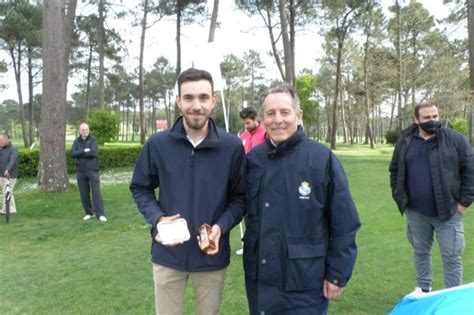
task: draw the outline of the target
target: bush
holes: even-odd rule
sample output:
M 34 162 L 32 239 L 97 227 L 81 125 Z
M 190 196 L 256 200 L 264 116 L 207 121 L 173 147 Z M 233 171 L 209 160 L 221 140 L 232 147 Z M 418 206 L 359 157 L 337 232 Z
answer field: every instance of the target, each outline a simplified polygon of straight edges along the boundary
M 112 142 L 116 139 L 119 134 L 120 130 L 120 118 L 118 114 L 111 113 L 108 109 L 101 110 L 99 109 L 94 109 L 91 114 L 91 118 L 87 121 L 92 135 L 96 137 L 99 145 L 103 145 L 106 142 Z
M 400 131 L 398 130 L 395 130 L 391 131 L 387 131 L 385 134 L 386 143 L 394 145 L 395 144 L 397 140 L 400 135 Z
M 468 133 L 468 127 L 467 120 L 463 118 L 456 118 L 452 124 L 452 129 L 464 135 L 467 135 Z
M 99 147 L 99 153 L 100 169 L 102 170 L 123 167 L 128 167 L 132 169 L 141 152 L 142 146 L 136 145 L 137 146 L 111 147 Z M 38 150 L 20 149 L 19 152 L 20 156 L 19 167 L 19 177 L 36 177 L 38 172 L 39 152 Z M 70 157 L 70 149 L 66 149 L 66 156 L 67 170 L 69 174 L 75 173 L 75 160 Z

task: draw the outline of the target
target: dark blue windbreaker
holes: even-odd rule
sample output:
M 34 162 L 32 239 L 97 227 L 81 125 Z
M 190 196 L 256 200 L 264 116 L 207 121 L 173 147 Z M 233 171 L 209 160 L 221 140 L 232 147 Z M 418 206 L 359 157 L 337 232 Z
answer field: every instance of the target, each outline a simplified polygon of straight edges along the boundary
M 164 246 L 152 240 L 152 262 L 188 272 L 217 270 L 227 266 L 230 262 L 229 231 L 241 220 L 245 210 L 245 155 L 240 139 L 216 127 L 213 121 L 209 120 L 209 134 L 196 148 L 187 140 L 181 116 L 171 129 L 155 134 L 148 139 L 135 166 L 130 187 L 138 209 L 152 226 L 153 239 L 156 234 L 156 223 L 161 216 L 169 216 L 179 213 L 187 222 L 192 238 L 183 244 L 171 247 Z M 218 254 L 212 256 L 201 253 L 196 240 L 197 230 L 203 223 L 218 224 L 222 231 Z M 154 190 L 159 187 L 159 195 L 157 199 Z
M 345 286 L 351 276 L 355 262 L 357 250 L 355 240 L 360 224 L 356 208 L 353 202 L 342 166 L 329 149 L 320 144 L 308 139 L 301 128 L 289 139 L 275 148 L 269 140 L 256 147 L 247 156 L 248 169 L 247 176 L 247 205 L 246 232 L 244 238 L 244 267 L 246 274 L 247 292 L 257 292 L 254 297 L 249 297 L 249 305 L 252 313 L 283 314 L 290 310 L 305 310 L 301 314 L 316 314 L 317 310 L 311 307 L 313 302 L 322 297 L 322 287 L 324 278 L 340 287 Z

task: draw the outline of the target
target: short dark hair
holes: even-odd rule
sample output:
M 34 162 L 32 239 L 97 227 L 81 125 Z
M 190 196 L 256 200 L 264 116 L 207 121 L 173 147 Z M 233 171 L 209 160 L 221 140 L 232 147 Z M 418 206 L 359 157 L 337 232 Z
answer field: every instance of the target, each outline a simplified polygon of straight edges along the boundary
M 245 107 L 239 114 L 241 119 L 245 119 L 249 118 L 253 120 L 256 118 L 257 114 L 256 110 L 251 107 Z
M 193 81 L 207 80 L 211 85 L 211 90 L 213 94 L 214 92 L 214 87 L 213 80 L 211 74 L 207 71 L 193 68 L 189 68 L 181 73 L 178 78 L 178 93 L 181 97 L 181 93 L 180 89 L 182 84 L 186 82 Z
M 284 93 L 288 94 L 291 96 L 292 100 L 292 104 L 295 111 L 297 112 L 301 111 L 300 102 L 299 98 L 295 89 L 293 86 L 286 84 L 282 84 L 277 86 L 276 86 L 268 90 L 262 95 L 261 99 L 262 107 L 262 112 L 263 110 L 263 104 L 265 100 L 266 97 L 271 94 Z
M 430 100 L 423 100 L 415 106 L 414 111 L 414 112 L 416 119 L 419 119 L 419 112 L 421 108 L 433 107 L 433 106 L 437 107 L 437 104 Z

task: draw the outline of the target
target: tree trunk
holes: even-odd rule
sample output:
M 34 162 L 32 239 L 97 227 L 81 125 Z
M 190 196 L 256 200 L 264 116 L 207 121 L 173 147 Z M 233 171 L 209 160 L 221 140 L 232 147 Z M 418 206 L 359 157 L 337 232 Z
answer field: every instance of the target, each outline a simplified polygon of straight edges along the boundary
M 402 71 L 401 48 L 401 30 L 400 11 L 400 7 L 399 2 L 400 1 L 396 0 L 396 8 L 397 30 L 396 46 L 397 54 L 397 79 L 398 109 L 397 107 L 398 115 L 398 121 L 397 126 L 400 131 L 403 129 L 403 110 L 401 97 L 402 91 Z
M 213 9 L 211 19 L 210 28 L 209 33 L 208 42 L 214 42 L 215 28 L 216 30 L 217 25 L 217 21 L 219 4 L 219 0 L 214 0 Z
M 65 153 L 66 111 L 66 103 L 70 45 L 70 38 L 72 34 L 76 5 L 76 0 L 68 0 L 67 15 L 65 19 L 65 1 L 44 0 L 43 23 L 43 94 L 41 110 L 40 137 L 41 144 L 39 165 L 38 186 L 40 190 L 52 192 L 66 191 L 69 187 Z
M 105 58 L 105 48 L 104 50 L 105 42 L 105 37 L 104 16 L 104 12 L 105 0 L 99 0 L 99 20 L 98 41 L 99 63 L 99 107 L 101 110 L 105 108 L 105 78 L 104 80 L 105 72 L 104 60 Z
M 32 62 L 33 56 L 33 48 L 29 46 L 28 47 L 28 80 L 29 98 L 28 113 L 29 135 L 29 146 L 31 146 L 34 142 L 34 129 L 33 131 L 34 125 L 34 97 L 33 84 L 34 86 L 33 79 L 33 66 Z
M 144 0 L 144 5 L 142 25 L 141 34 L 140 44 L 139 67 L 139 97 L 140 119 L 140 143 L 143 144 L 145 143 L 145 123 L 144 118 L 145 120 L 144 105 L 144 71 L 143 67 L 144 51 L 145 39 L 147 23 L 148 4 L 148 0 Z
M 291 65 L 293 76 L 293 86 L 296 87 L 295 58 L 295 43 L 296 39 L 295 32 L 295 17 L 296 15 L 295 0 L 290 0 L 289 3 L 289 25 L 290 33 L 289 31 L 290 43 L 291 61 Z
M 181 72 L 181 19 L 182 1 L 184 0 L 177 0 L 176 9 L 177 20 L 176 23 L 176 36 L 177 52 L 176 73 L 176 80 Z M 176 121 L 180 116 L 180 111 L 178 107 L 176 102 L 175 101 L 174 110 L 174 121 Z
M 373 133 L 370 121 L 370 110 L 368 78 L 369 74 L 368 73 L 368 58 L 370 39 L 370 33 L 372 21 L 371 10 L 368 13 L 368 21 L 365 30 L 366 34 L 366 38 L 364 50 L 364 62 L 363 66 L 364 70 L 364 105 L 366 120 L 366 127 L 367 139 L 370 144 L 370 148 L 374 150 L 374 144 Z
M 285 82 L 295 87 L 294 69 L 292 67 L 293 63 L 292 59 L 292 55 L 290 41 L 288 31 L 288 20 L 286 12 L 286 6 L 285 8 L 286 0 L 279 0 L 279 8 L 281 27 L 281 31 L 283 43 L 284 51 L 285 71 L 286 77 L 285 75 Z
M 22 54 L 21 45 L 18 43 L 18 47 L 12 46 L 10 48 L 10 52 L 12 60 L 15 76 L 17 90 L 20 120 L 24 145 L 25 149 L 29 147 L 29 138 L 27 133 L 26 122 L 24 111 L 23 97 L 22 93 L 21 84 L 21 66 Z M 17 55 L 15 58 L 15 50 L 17 50 Z
M 85 103 L 86 114 L 85 119 L 87 120 L 90 116 L 90 96 L 91 84 L 92 68 L 93 50 L 93 46 L 92 41 L 89 45 L 89 54 L 87 70 L 86 89 L 86 105 Z
M 469 77 L 470 81 L 470 96 L 469 117 L 469 141 L 471 145 L 474 145 L 473 140 L 472 114 L 474 99 L 474 0 L 469 0 L 468 5 L 468 31 L 469 53 L 469 67 L 470 73 Z
M 340 91 L 340 96 L 341 114 L 341 119 L 343 134 L 343 143 L 346 144 L 347 144 L 347 132 L 346 119 L 344 102 L 343 93 L 344 92 L 342 86 L 342 74 L 341 76 L 341 85 L 339 89 Z
M 391 107 L 391 111 L 389 127 L 389 131 L 392 131 L 393 122 L 394 112 L 397 102 L 397 98 L 398 92 L 395 92 L 393 98 L 392 106 Z
M 331 133 L 330 142 L 331 140 L 330 148 L 335 151 L 336 147 L 337 125 L 337 107 L 339 92 L 341 77 L 341 62 L 342 56 L 343 40 L 339 38 L 338 43 L 337 53 L 336 72 L 336 79 L 333 106 L 332 120 Z
M 282 80 L 285 81 L 285 75 L 281 61 L 280 57 L 279 56 L 278 51 L 276 47 L 276 41 L 273 32 L 273 26 L 271 20 L 271 14 L 270 9 L 267 6 L 266 9 L 267 20 L 264 19 L 262 14 L 259 12 L 261 15 L 265 22 L 268 21 L 268 23 L 266 22 L 269 33 L 271 44 L 272 49 L 272 53 L 274 57 L 276 63 L 281 76 Z

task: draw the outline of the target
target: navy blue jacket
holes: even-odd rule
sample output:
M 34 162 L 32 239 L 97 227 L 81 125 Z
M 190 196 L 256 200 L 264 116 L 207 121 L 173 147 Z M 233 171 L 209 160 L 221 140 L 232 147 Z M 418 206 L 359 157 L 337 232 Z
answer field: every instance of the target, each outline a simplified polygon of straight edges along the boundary
M 229 230 L 241 221 L 245 209 L 245 154 L 240 140 L 235 136 L 231 135 L 216 127 L 213 121 L 209 120 L 209 134 L 195 149 L 187 138 L 181 116 L 171 129 L 152 135 L 147 141 L 135 166 L 130 187 L 138 209 L 152 226 L 152 262 L 188 272 L 218 270 L 227 266 L 230 261 Z M 178 213 L 186 220 L 192 238 L 183 244 L 171 247 L 162 245 L 153 240 L 156 233 L 156 224 L 161 216 L 170 216 Z M 211 256 L 200 251 L 196 240 L 197 230 L 203 223 L 218 224 L 222 231 L 218 254 Z M 159 186 L 159 197 L 155 198 L 155 190 Z
M 430 157 L 430 163 L 434 194 L 439 219 L 444 220 L 448 220 L 457 210 L 458 204 L 468 207 L 474 199 L 474 156 L 469 145 L 463 136 L 455 131 L 447 128 L 438 129 L 435 142 L 431 148 Z M 390 181 L 393 198 L 397 204 L 399 211 L 403 214 L 408 204 L 408 196 L 406 190 L 406 173 L 405 156 L 412 139 L 414 132 L 418 129 L 418 124 L 412 124 L 411 126 L 402 131 L 401 135 L 397 141 L 390 165 L 389 169 L 390 173 Z
M 283 314 L 285 309 L 307 309 L 309 313 L 314 312 L 309 310 L 310 305 L 298 305 L 299 301 L 307 301 L 316 300 L 312 297 L 294 299 L 296 292 L 322 295 L 322 287 L 324 278 L 340 287 L 345 286 L 351 276 L 355 262 L 357 251 L 355 240 L 360 224 L 356 208 L 352 199 L 343 169 L 339 162 L 328 148 L 307 138 L 301 127 L 292 137 L 275 148 L 269 140 L 254 148 L 247 156 L 248 169 L 247 178 L 247 207 L 246 232 L 244 238 L 244 267 L 247 278 L 259 285 L 257 305 L 253 305 L 249 296 L 249 304 L 252 312 L 279 313 Z M 263 287 L 276 287 L 280 290 L 264 290 Z
M 85 140 L 80 136 L 75 139 L 71 148 L 70 155 L 71 157 L 76 159 L 75 166 L 76 164 L 76 172 L 99 171 L 98 148 L 97 141 L 95 137 L 89 135 Z M 88 152 L 84 152 L 85 147 L 92 149 Z
M 0 177 L 3 177 L 4 171 L 8 170 L 10 177 L 15 178 L 18 176 L 18 168 L 19 154 L 17 149 L 9 142 L 5 147 L 0 147 Z

